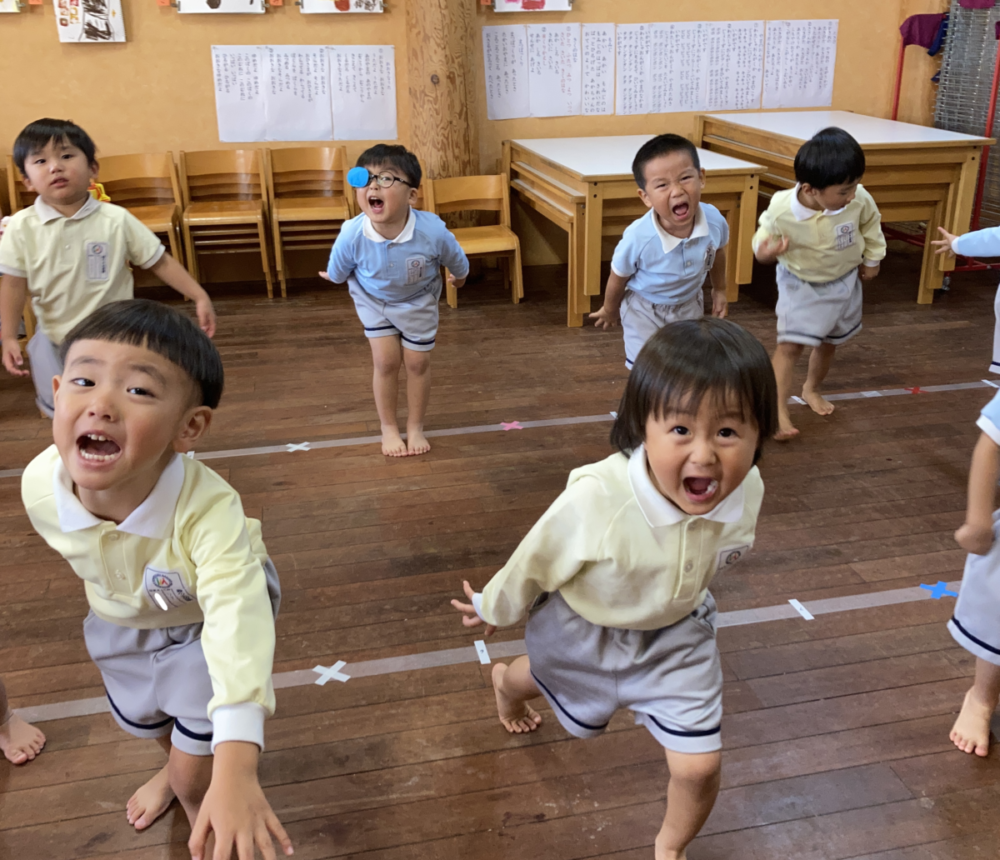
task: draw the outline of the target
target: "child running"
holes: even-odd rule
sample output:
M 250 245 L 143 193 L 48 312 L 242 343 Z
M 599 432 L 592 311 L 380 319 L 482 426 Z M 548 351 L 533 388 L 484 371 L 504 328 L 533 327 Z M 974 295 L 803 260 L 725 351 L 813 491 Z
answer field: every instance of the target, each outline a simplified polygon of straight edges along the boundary
M 952 256 L 959 255 L 967 257 L 1000 257 L 1000 227 L 992 227 L 957 236 L 946 231 L 943 227 L 938 227 L 939 231 L 943 238 L 932 241 L 936 254 Z M 994 332 L 992 359 L 988 371 L 1000 375 L 1000 286 L 998 288 L 994 302 L 995 327 Z
M 816 414 L 830 415 L 836 407 L 820 395 L 819 389 L 830 368 L 837 346 L 847 342 L 862 330 L 862 282 L 876 278 L 887 248 L 880 224 L 880 214 L 870 194 L 859 184 L 866 168 L 864 152 L 853 137 L 838 127 L 823 129 L 799 149 L 794 161 L 796 187 L 775 193 L 752 241 L 757 261 L 777 264 L 777 303 L 778 333 L 773 362 L 777 381 L 779 426 L 775 438 L 784 441 L 799 435 L 788 410 L 795 365 L 806 345 L 812 347 L 802 398 Z
M 630 370 L 645 341 L 669 321 L 700 319 L 704 314 L 703 284 L 711 278 L 713 315 L 722 318 L 727 314 L 726 281 L 726 248 L 729 238 L 728 224 L 717 208 L 700 200 L 705 183 L 705 171 L 701 168 L 697 148 L 687 139 L 675 134 L 662 134 L 644 143 L 636 155 L 632 167 L 640 198 L 650 211 L 627 227 L 614 253 L 602 308 L 589 315 L 597 328 L 608 330 L 621 323 L 625 340 L 626 366 Z
M 211 340 L 180 312 L 155 302 L 134 300 L 106 304 L 69 332 L 61 345 L 65 371 L 54 379 L 54 444 L 28 464 L 22 478 L 22 498 L 33 527 L 84 581 L 90 610 L 83 626 L 88 651 L 100 670 L 113 716 L 124 730 L 140 738 L 155 739 L 169 755 L 168 765 L 129 799 L 126 816 L 138 831 L 147 827 L 178 797 L 192 828 L 189 846 L 192 857 L 228 858 L 237 845 L 241 860 L 251 860 L 254 844 L 265 858 L 274 858 L 272 833 L 290 855 L 291 843 L 264 796 L 257 778 L 258 758 L 264 744 L 264 720 L 276 707 L 271 677 L 275 641 L 274 616 L 280 595 L 277 576 L 261 540 L 260 522 L 246 518 L 239 496 L 217 473 L 187 455 L 207 431 L 223 391 L 223 363 Z M 216 854 L 205 847 L 211 833 L 215 834 Z
M 60 346 L 69 331 L 96 309 L 115 300 L 132 299 L 134 286 L 130 264 L 150 271 L 173 289 L 194 301 L 200 326 L 212 337 L 217 323 L 213 306 L 205 291 L 165 249 L 157 237 L 125 208 L 95 200 L 88 188 L 99 172 L 95 143 L 83 129 L 69 121 L 46 118 L 29 124 L 16 138 L 12 156 L 28 190 L 38 193 L 33 205 L 12 215 L 0 241 L 0 333 L 3 365 L 12 376 L 28 376 L 17 337 L 26 298 L 30 295 L 38 328 L 27 346 L 38 409 L 50 418 L 53 414 L 52 379 L 61 373 Z
M 423 454 L 431 449 L 422 427 L 430 393 L 430 352 L 435 344 L 442 287 L 441 266 L 450 270 L 449 280 L 458 288 L 464 284 L 470 265 L 456 239 L 437 215 L 415 209 L 422 173 L 418 159 L 402 146 L 379 144 L 363 152 L 347 178 L 355 188 L 361 215 L 345 223 L 333 246 L 327 270 L 319 275 L 335 283 L 347 283 L 372 351 L 374 367 L 373 389 L 381 427 L 383 455 L 394 457 Z M 400 365 L 407 369 L 407 434 L 405 443 L 398 428 L 397 408 Z
M 988 753 L 991 719 L 1000 699 L 1000 544 L 996 539 L 996 525 L 1000 517 L 1000 511 L 994 512 L 997 483 L 1000 476 L 1000 392 L 983 409 L 977 424 L 982 432 L 974 450 L 969 476 L 966 521 L 957 531 L 955 537 L 960 546 L 969 553 L 953 617 L 947 626 L 955 640 L 977 658 L 973 686 L 966 694 L 962 708 L 950 734 L 951 739 L 960 750 L 985 757 Z
M 543 721 L 528 701 L 543 695 L 564 728 L 578 738 L 601 735 L 618 708 L 628 708 L 665 749 L 670 776 L 665 819 L 655 842 L 655 860 L 681 859 L 712 810 L 719 787 L 721 758 L 722 669 L 715 637 L 716 603 L 707 589 L 714 576 L 736 564 L 752 547 L 764 487 L 756 465 L 763 442 L 776 428 L 776 387 L 766 350 L 753 336 L 731 322 L 708 318 L 671 323 L 652 335 L 636 358 L 610 437 L 617 452 L 603 461 L 573 470 L 565 490 L 527 535 L 506 565 L 479 594 L 463 582 L 468 603 L 453 600 L 467 628 L 486 623 L 486 633 L 517 623 L 530 607 L 525 636 L 528 655 L 494 667 L 493 678 L 500 720 L 509 733 L 533 732 Z

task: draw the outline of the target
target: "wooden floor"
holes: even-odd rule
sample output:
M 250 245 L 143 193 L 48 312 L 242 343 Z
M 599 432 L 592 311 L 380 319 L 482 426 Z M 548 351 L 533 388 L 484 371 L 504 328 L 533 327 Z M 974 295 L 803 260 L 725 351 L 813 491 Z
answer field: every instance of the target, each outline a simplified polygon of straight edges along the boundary
M 958 753 L 947 736 L 973 667 L 944 629 L 954 602 L 948 598 L 724 629 L 718 634 L 726 672 L 722 795 L 689 860 L 841 860 L 942 860 L 1000 857 L 1000 766 Z M 622 713 L 599 740 L 572 740 L 545 709 L 545 725 L 530 738 L 510 737 L 498 725 L 486 668 L 466 664 L 278 691 L 278 713 L 269 723 L 260 777 L 301 858 L 359 857 L 368 860 L 653 859 L 652 843 L 663 811 L 667 775 L 659 746 Z M 390 462 L 372 445 L 212 461 L 242 494 L 248 513 L 259 518 L 284 586 L 275 671 L 467 646 L 472 642 L 448 604 L 465 578 L 482 587 L 564 485 L 569 469 L 607 456 L 607 423 L 436 438 L 429 456 Z M 845 401 L 828 420 L 797 409 L 801 440 L 768 448 L 761 466 L 767 489 L 753 557 L 712 585 L 722 611 L 959 579 L 964 560 L 951 535 L 961 521 L 976 416 L 990 392 L 981 390 Z M 615 408 L 625 379 L 621 334 L 564 327 L 565 270 L 537 269 L 526 273 L 526 301 L 514 307 L 494 280 L 464 288 L 457 312 L 442 306 L 429 429 L 599 414 Z M 377 434 L 368 350 L 345 291 L 300 283 L 287 301 L 270 302 L 248 289 L 219 296 L 219 345 L 226 364 L 227 388 L 206 451 Z M 37 761 L 19 769 L 0 762 L 0 859 L 33 860 L 184 858 L 188 827 L 177 807 L 141 836 L 125 822 L 124 801 L 163 761 L 155 744 L 130 738 L 102 714 L 43 723 L 49 745 Z M 930 308 L 915 305 L 920 256 L 897 250 L 866 292 L 865 331 L 838 353 L 828 388 L 849 391 L 974 381 L 986 376 L 992 338 L 995 274 L 963 275 Z M 30 530 L 14 479 L 0 480 L 0 670 L 16 708 L 100 696 L 102 687 L 83 645 L 80 623 L 87 609 L 80 581 Z M 21 467 L 50 442 L 50 425 L 35 415 L 29 383 L 0 378 L 0 470 Z M 762 269 L 731 316 L 774 347 L 773 273 Z

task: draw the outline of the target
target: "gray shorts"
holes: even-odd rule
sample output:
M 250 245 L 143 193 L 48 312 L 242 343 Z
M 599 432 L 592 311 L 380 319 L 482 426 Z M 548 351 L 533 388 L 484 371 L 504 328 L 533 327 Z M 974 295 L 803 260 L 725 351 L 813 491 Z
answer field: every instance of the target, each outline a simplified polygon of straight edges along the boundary
M 105 621 L 91 611 L 84 622 L 85 642 L 91 657 L 100 670 L 113 717 L 126 732 L 140 738 L 153 739 L 170 734 L 172 744 L 185 753 L 197 756 L 212 755 L 211 745 L 213 728 L 207 712 L 213 689 L 201 642 L 202 623 L 154 629 L 135 629 Z M 280 602 L 280 587 L 273 563 L 268 559 L 264 564 L 269 594 L 275 616 Z
M 626 357 L 626 367 L 630 369 L 646 341 L 660 329 L 670 322 L 699 319 L 704 316 L 704 296 L 700 288 L 697 295 L 679 304 L 655 304 L 632 290 L 626 290 L 622 302 L 620 314 L 624 337 Z
M 32 380 L 36 391 L 36 403 L 39 409 L 51 419 L 54 415 L 54 401 L 52 387 L 52 378 L 62 374 L 63 367 L 58 348 L 38 329 L 37 329 L 27 345 L 27 350 Z
M 431 351 L 434 346 L 438 327 L 440 294 L 430 289 L 402 302 L 389 302 L 373 297 L 362 288 L 355 278 L 351 277 L 348 281 L 349 292 L 355 304 L 356 310 L 368 338 L 399 336 L 404 347 L 416 351 Z
M 575 613 L 557 592 L 544 597 L 529 616 L 525 637 L 532 675 L 563 727 L 575 737 L 588 738 L 602 734 L 619 707 L 633 710 L 637 723 L 643 724 L 664 748 L 681 753 L 706 753 L 721 750 L 722 678 L 721 661 L 715 638 L 716 603 L 710 594 L 695 613 L 669 627 L 646 632 L 596 626 Z
M 994 665 L 1000 665 L 1000 510 L 994 513 L 994 542 L 989 552 L 985 555 L 968 554 L 961 586 L 952 619 L 948 622 L 948 628 L 954 639 L 970 653 Z
M 824 343 L 839 345 L 854 337 L 862 329 L 862 308 L 863 298 L 862 285 L 857 269 L 853 269 L 841 278 L 827 283 L 814 283 L 803 281 L 779 264 L 777 268 L 778 299 L 777 304 L 777 343 L 789 342 L 815 347 Z

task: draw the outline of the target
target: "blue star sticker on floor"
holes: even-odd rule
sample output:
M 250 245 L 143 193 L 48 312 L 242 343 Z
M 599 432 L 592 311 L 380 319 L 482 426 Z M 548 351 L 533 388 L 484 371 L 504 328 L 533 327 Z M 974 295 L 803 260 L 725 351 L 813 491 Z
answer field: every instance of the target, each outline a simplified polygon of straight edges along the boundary
M 958 593 L 948 590 L 947 583 L 939 580 L 936 585 L 922 584 L 918 587 L 930 591 L 932 599 L 940 599 L 945 596 L 953 597 L 957 597 Z

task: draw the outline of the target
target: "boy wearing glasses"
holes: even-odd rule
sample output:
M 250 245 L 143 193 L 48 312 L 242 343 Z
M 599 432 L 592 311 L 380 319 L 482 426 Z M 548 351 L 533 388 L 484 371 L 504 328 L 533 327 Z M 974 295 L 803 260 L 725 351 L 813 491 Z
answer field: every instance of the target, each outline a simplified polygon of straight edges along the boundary
M 441 265 L 450 270 L 449 280 L 461 288 L 470 270 L 467 258 L 452 233 L 437 215 L 414 209 L 422 174 L 418 159 L 403 146 L 379 144 L 365 151 L 348 175 L 363 214 L 346 222 L 335 242 L 324 278 L 335 283 L 347 283 L 373 354 L 374 371 L 373 388 L 381 427 L 383 455 L 394 457 L 423 454 L 431 449 L 422 428 L 430 391 L 429 361 L 438 326 L 438 307 L 442 288 Z M 397 421 L 398 374 L 402 364 L 407 372 L 407 434 L 404 442 Z

